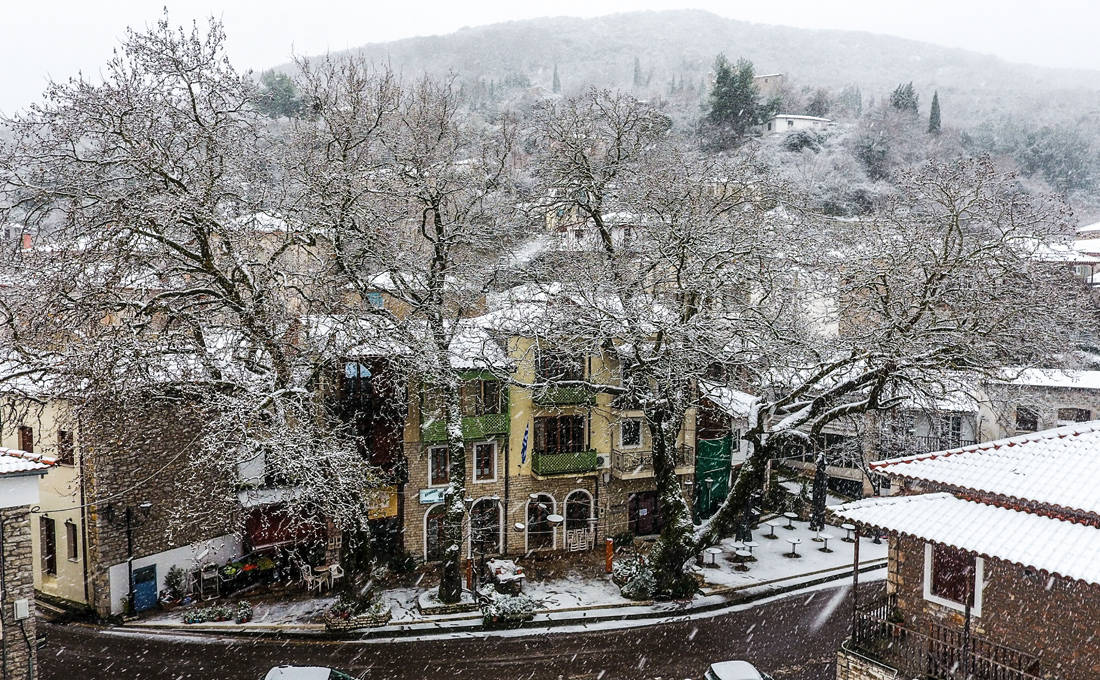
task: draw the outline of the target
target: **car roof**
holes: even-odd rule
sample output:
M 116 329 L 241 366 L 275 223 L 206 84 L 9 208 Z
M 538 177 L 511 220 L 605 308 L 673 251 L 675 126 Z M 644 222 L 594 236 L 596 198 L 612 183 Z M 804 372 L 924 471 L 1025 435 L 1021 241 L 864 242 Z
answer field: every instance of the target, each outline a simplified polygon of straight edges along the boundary
M 272 667 L 263 680 L 329 680 L 331 669 L 326 667 L 308 667 L 286 666 Z
M 741 660 L 734 660 L 715 663 L 710 666 L 710 671 L 720 680 L 762 680 L 762 676 L 758 670 L 749 662 Z

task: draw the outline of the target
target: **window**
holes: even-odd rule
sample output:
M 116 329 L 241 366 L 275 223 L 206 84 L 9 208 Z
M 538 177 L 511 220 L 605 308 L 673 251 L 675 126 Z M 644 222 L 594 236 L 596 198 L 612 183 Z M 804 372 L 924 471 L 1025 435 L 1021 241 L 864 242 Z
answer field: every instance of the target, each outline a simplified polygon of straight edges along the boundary
M 45 574 L 57 575 L 56 549 L 56 529 L 54 519 L 47 517 L 40 518 L 41 526 L 41 547 L 42 569 Z
M 1017 406 L 1016 410 L 1015 427 L 1017 432 L 1033 432 L 1038 430 L 1038 409 L 1028 406 Z
M 739 452 L 741 449 L 741 430 L 738 428 L 732 428 L 731 431 L 731 452 Z
M 584 377 L 584 369 L 582 359 L 558 353 L 547 352 L 539 354 L 537 370 L 540 380 L 581 381 Z
M 535 418 L 535 450 L 542 453 L 573 453 L 585 450 L 585 417 L 578 415 L 567 416 L 545 417 Z
M 503 412 L 502 393 L 499 381 L 493 380 L 472 380 L 466 382 L 463 386 L 461 397 L 463 416 L 478 416 L 490 414 L 498 414 Z
M 636 448 L 642 446 L 641 420 L 637 418 L 620 420 L 620 443 L 623 448 Z
M 448 484 L 450 480 L 450 472 L 449 449 L 445 446 L 431 447 L 429 450 L 429 486 L 439 486 Z
M 1086 422 L 1091 420 L 1091 412 L 1089 409 L 1077 408 L 1058 408 L 1057 413 L 1058 425 L 1068 424 L 1076 422 Z
M 20 449 L 29 453 L 34 453 L 33 443 L 34 439 L 33 434 L 33 428 L 29 426 L 20 426 L 18 430 L 19 446 Z
M 964 612 L 968 598 L 971 603 L 971 611 L 974 616 L 980 616 L 982 593 L 984 564 L 981 558 L 946 545 L 931 543 L 925 544 L 924 599 Z
M 384 306 L 384 299 L 382 293 L 378 292 L 367 292 L 367 301 L 369 306 L 375 309 L 382 309 Z
M 67 547 L 67 559 L 72 562 L 78 561 L 78 547 L 77 528 L 74 522 L 70 519 L 65 522 Z
M 787 120 L 787 126 L 788 128 L 792 128 L 794 125 L 794 121 L 792 120 Z
M 72 431 L 58 430 L 58 462 L 70 465 L 74 464 L 74 443 Z
M 496 453 L 497 447 L 495 442 L 489 442 L 485 443 L 479 443 L 474 445 L 474 482 L 494 481 L 496 478 Z
M 477 501 L 472 507 L 470 513 L 470 543 L 471 556 L 498 554 L 501 549 L 502 525 L 502 517 L 500 501 L 488 498 Z

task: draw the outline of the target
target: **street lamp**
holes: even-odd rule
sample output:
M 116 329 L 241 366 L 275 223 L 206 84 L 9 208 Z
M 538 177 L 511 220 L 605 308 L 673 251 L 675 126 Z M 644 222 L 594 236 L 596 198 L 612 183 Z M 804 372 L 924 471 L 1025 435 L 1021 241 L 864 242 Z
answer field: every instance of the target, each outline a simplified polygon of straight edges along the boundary
M 141 517 L 146 517 L 152 507 L 152 503 L 148 501 L 143 501 L 136 506 L 126 505 L 124 512 L 124 517 L 127 546 L 128 597 L 127 606 L 129 613 L 136 613 L 134 580 L 133 573 L 134 545 L 133 538 L 133 530 L 137 527 L 135 510 L 140 511 Z M 109 520 L 114 518 L 114 506 L 108 505 L 106 511 Z

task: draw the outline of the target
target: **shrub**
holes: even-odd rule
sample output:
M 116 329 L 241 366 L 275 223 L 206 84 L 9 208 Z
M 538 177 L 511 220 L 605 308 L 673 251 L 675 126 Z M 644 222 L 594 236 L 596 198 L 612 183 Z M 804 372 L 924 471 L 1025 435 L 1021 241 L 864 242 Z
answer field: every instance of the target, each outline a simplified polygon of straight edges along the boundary
M 481 591 L 487 598 L 482 606 L 483 620 L 485 624 L 518 623 L 532 620 L 537 603 L 527 595 L 523 594 L 513 595 L 505 595 L 490 591 Z
M 183 598 L 184 592 L 185 573 L 183 569 L 177 566 L 172 566 L 165 575 L 165 589 L 172 600 L 179 600 Z
M 621 587 L 631 581 L 642 571 L 648 569 L 645 558 L 639 555 L 625 556 L 614 561 L 612 572 L 612 581 Z
M 253 609 L 251 604 L 246 601 L 237 602 L 235 621 L 239 624 L 251 621 L 253 616 Z
M 647 566 L 638 572 L 633 579 L 620 588 L 623 596 L 631 600 L 645 600 L 652 599 L 656 590 L 656 579 L 651 569 Z
M 816 152 L 820 150 L 824 138 L 819 134 L 810 130 L 798 130 L 788 134 L 784 140 L 783 145 L 787 151 L 795 152 L 799 152 L 806 149 Z

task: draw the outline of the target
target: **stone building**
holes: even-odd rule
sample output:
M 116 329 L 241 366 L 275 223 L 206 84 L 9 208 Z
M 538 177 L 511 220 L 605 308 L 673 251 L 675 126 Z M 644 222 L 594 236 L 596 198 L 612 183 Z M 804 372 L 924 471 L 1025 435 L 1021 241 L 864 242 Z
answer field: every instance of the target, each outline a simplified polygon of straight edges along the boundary
M 902 488 L 898 497 L 866 499 L 835 508 L 837 516 L 865 530 L 888 533 L 890 543 L 887 583 L 882 597 L 853 610 L 853 635 L 838 653 L 837 680 L 874 680 L 913 675 L 935 679 L 1086 680 L 1100 677 L 1100 650 L 1095 641 L 1100 621 L 1100 497 L 1095 492 L 1100 479 L 1100 422 L 1095 421 L 944 451 L 872 463 L 877 472 L 891 476 Z
M 32 563 L 31 518 L 32 508 L 38 504 L 38 478 L 47 472 L 53 459 L 18 450 L 0 449 L 0 678 L 37 678 L 37 665 L 34 586 Z
M 464 348 L 452 353 L 455 367 L 464 372 L 462 394 L 469 524 L 466 530 L 466 557 L 500 554 L 517 555 L 594 549 L 606 537 L 623 534 L 646 535 L 659 532 L 661 523 L 652 459 L 652 439 L 641 412 L 617 401 L 611 395 L 589 387 L 526 387 L 541 384 L 540 375 L 566 376 L 567 381 L 594 385 L 615 383 L 617 367 L 608 356 L 568 356 L 540 350 L 529 338 L 478 329 L 456 343 Z M 449 481 L 449 463 L 439 405 L 429 386 L 412 389 L 404 441 L 409 476 L 404 496 L 405 546 L 412 556 L 428 561 L 440 558 L 443 545 L 443 494 Z M 689 413 L 678 437 L 676 473 L 689 492 L 694 473 L 694 411 Z

